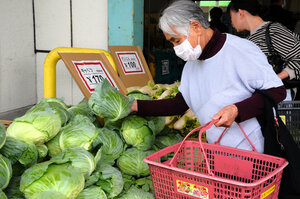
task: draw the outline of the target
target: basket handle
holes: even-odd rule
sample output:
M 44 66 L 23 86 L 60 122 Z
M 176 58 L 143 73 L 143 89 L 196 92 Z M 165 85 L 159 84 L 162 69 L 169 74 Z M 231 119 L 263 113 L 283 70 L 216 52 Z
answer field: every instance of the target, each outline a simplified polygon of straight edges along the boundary
M 211 176 L 215 175 L 211 172 L 207 157 L 206 153 L 205 153 L 201 138 L 204 131 L 208 130 L 212 125 L 208 125 L 210 126 L 207 126 L 203 128 L 199 131 L 199 138 L 198 136 L 199 140 L 200 146 L 204 156 L 208 172 L 210 176 Z M 244 135 L 252 147 L 252 151 L 257 152 L 256 148 L 254 146 L 248 137 L 239 123 L 237 123 Z M 214 142 L 214 144 L 218 144 L 219 146 L 219 143 L 223 135 L 228 128 L 225 128 L 221 134 L 217 141 Z M 218 121 L 220 120 L 214 120 L 210 122 L 214 123 L 213 124 L 217 122 Z
M 213 173 L 211 171 L 207 161 L 206 153 L 204 151 L 200 135 L 201 132 L 201 136 L 203 132 L 210 128 L 211 128 L 212 125 L 219 121 L 220 120 L 213 120 L 201 126 L 194 129 L 186 135 L 186 136 L 183 140 L 175 153 L 173 157 L 169 163 L 169 166 L 173 166 L 173 163 L 175 158 L 182 147 L 182 146 L 187 138 L 192 134 L 195 132 L 200 130 L 199 135 L 199 139 L 201 148 L 203 152 L 206 162 L 208 170 L 209 175 L 213 175 Z
M 250 144 L 252 148 L 253 153 L 254 152 L 258 152 L 257 151 L 253 144 L 248 137 L 242 127 L 238 122 L 237 124 L 240 128 L 245 137 L 248 141 Z M 225 128 L 222 133 L 219 137 L 217 141 L 214 142 L 214 144 L 218 144 L 219 146 L 219 143 L 223 135 L 226 131 L 228 128 Z M 200 137 L 200 133 L 199 131 L 199 135 Z

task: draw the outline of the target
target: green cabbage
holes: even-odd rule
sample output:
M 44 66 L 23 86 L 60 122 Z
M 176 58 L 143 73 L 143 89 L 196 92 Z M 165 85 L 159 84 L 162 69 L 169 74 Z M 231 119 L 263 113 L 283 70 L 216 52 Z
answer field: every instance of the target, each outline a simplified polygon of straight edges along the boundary
M 128 93 L 127 92 L 127 96 L 132 97 L 137 100 L 152 100 L 152 98 L 147 94 L 145 94 L 138 90 L 134 90 L 132 91 Z
M 7 137 L 14 137 L 23 140 L 28 143 L 33 143 L 37 145 L 41 145 L 54 137 L 60 130 L 63 123 L 62 122 L 60 114 L 50 106 L 50 105 L 44 98 L 36 105 L 29 110 L 21 117 L 15 118 L 8 128 L 6 134 L 7 132 Z
M 85 189 L 81 192 L 80 193 L 77 197 L 76 199 L 107 199 L 107 197 L 105 193 L 102 189 L 101 187 L 97 186 L 91 186 Z
M 144 159 L 149 155 L 153 153 L 155 151 L 139 151 L 138 149 L 134 148 L 129 148 L 131 149 L 127 149 L 120 157 L 117 162 L 117 164 L 120 170 L 124 173 L 128 175 L 137 176 L 137 177 L 146 176 L 150 175 L 148 164 L 144 162 Z
M 12 199 L 25 199 L 25 197 L 23 193 L 19 190 L 20 184 L 20 182 L 21 176 L 16 176 L 12 177 L 7 188 L 4 191 L 7 197 L 7 198 Z M 14 170 L 13 170 L 14 172 L 16 171 Z
M 183 140 L 182 136 L 177 133 L 170 133 L 172 134 L 162 135 L 157 137 L 155 141 L 155 145 L 160 149 L 166 148 L 167 147 L 178 143 L 182 141 Z
M 102 151 L 101 162 L 102 164 L 105 163 L 112 165 L 114 164 L 116 159 L 119 158 L 120 155 L 123 151 L 123 143 L 121 139 L 117 133 L 115 131 L 107 129 L 108 128 L 102 128 L 98 129 L 98 134 L 97 138 L 93 141 L 97 140 L 97 141 L 102 144 Z
M 34 164 L 36 163 L 38 158 L 38 154 L 37 149 L 35 145 L 31 143 L 26 143 L 25 141 L 21 140 L 11 137 L 7 137 L 7 139 L 5 145 L 0 149 L 0 153 L 10 160 L 11 163 L 14 164 L 18 161 L 25 166 Z
M 6 188 L 7 187 L 12 176 L 12 167 L 10 161 L 6 158 L 0 154 L 0 177 L 1 175 L 0 180 L 0 190 L 2 190 Z
M 69 163 L 65 163 L 61 164 L 51 161 L 47 161 L 42 163 L 36 164 L 31 167 L 24 172 L 21 177 L 20 187 L 20 191 L 24 193 L 26 198 L 37 198 L 38 194 L 42 192 L 49 192 L 47 193 L 56 192 L 60 192 L 59 196 L 64 196 L 69 199 L 75 199 L 79 193 L 83 190 L 84 186 L 84 177 L 80 169 L 74 167 Z
M 22 165 L 27 166 L 33 165 L 33 164 L 37 163 L 38 157 L 38 153 L 37 148 L 34 144 L 30 143 L 26 143 L 27 145 L 27 151 L 26 149 L 20 158 L 19 161 Z
M 87 116 L 93 123 L 96 119 L 96 118 L 92 111 L 89 107 L 86 99 L 84 98 L 83 100 L 76 105 L 72 106 L 69 108 L 68 109 L 69 114 L 70 112 L 71 117 L 76 117 L 74 116 L 80 114 L 83 115 Z
M 114 121 L 116 121 L 125 117 L 130 114 L 131 106 L 133 102 L 134 99 L 130 97 L 128 98 L 124 96 L 119 92 L 118 93 L 117 89 L 110 85 L 110 83 L 105 78 L 105 80 L 99 83 L 96 88 L 94 93 L 91 96 L 88 102 L 88 104 L 92 111 L 97 115 L 103 118 L 108 119 Z
M 117 196 L 122 192 L 124 184 L 123 178 L 121 172 L 116 168 L 109 165 L 104 164 L 98 169 L 98 173 L 99 171 L 101 175 L 100 174 L 99 181 L 95 184 L 101 187 L 106 193 L 108 197 L 109 198 L 113 198 Z
M 89 150 L 91 149 L 93 140 L 96 138 L 98 133 L 96 128 L 92 122 L 90 121 L 88 117 L 81 115 L 77 115 L 73 118 L 72 118 L 66 126 L 64 126 L 56 137 L 47 143 L 47 145 L 49 152 L 50 156 L 52 156 L 56 155 L 61 152 L 65 149 L 68 148 L 77 147 L 81 147 L 85 149 L 85 150 Z
M 7 197 L 3 191 L 1 189 L 0 191 L 0 199 L 7 199 Z
M 68 107 L 64 102 L 63 100 L 56 98 L 46 98 L 46 100 L 49 104 L 50 106 L 60 118 L 63 126 L 64 125 L 68 122 L 68 121 L 70 117 L 70 113 L 68 111 Z
M 48 152 L 48 149 L 46 145 L 44 144 L 42 145 L 40 145 L 36 146 L 38 153 L 39 160 L 40 159 L 42 159 L 47 156 Z
M 151 116 L 153 117 L 146 117 L 145 119 L 149 120 L 148 121 L 149 126 L 154 133 L 154 135 L 157 135 L 164 129 L 165 125 L 165 117 Z
M 6 139 L 6 135 L 5 128 L 2 122 L 0 120 L 0 150 L 2 148 L 5 143 Z
M 119 198 L 120 199 L 154 199 L 154 198 L 153 194 L 152 194 L 141 189 L 139 189 L 134 186 L 132 186 L 124 195 Z
M 36 194 L 31 198 L 34 199 L 68 199 L 68 197 L 63 194 L 59 192 L 53 191 L 43 191 L 45 192 L 41 192 Z
M 124 184 L 123 178 L 121 173 L 118 169 L 107 164 L 101 164 L 92 175 L 87 178 L 85 185 L 85 187 L 89 187 L 93 185 L 96 185 L 101 187 L 105 192 L 108 197 L 109 198 L 113 198 L 117 196 L 122 192 Z
M 140 150 L 149 150 L 152 146 L 155 139 L 155 135 L 153 133 L 149 124 L 152 124 L 152 130 L 154 124 L 139 116 L 134 115 L 126 118 L 124 120 L 122 124 L 121 130 L 121 134 L 127 144 L 135 147 Z
M 75 147 L 77 148 L 68 148 L 58 155 L 51 158 L 52 161 L 57 162 L 71 162 L 72 166 L 80 169 L 86 178 L 87 177 L 90 175 L 91 175 L 95 168 L 94 156 L 91 153 L 80 147 Z

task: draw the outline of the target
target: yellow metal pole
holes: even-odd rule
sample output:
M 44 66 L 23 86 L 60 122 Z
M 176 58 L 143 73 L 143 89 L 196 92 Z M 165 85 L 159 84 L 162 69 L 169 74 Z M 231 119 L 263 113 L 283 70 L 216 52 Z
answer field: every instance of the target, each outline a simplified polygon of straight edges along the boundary
M 58 52 L 71 53 L 104 53 L 112 66 L 117 73 L 116 66 L 110 53 L 104 50 L 100 49 L 77 48 L 65 47 L 58 47 L 49 52 L 44 62 L 44 98 L 47 98 L 56 97 L 56 65 L 57 63 L 60 59 Z

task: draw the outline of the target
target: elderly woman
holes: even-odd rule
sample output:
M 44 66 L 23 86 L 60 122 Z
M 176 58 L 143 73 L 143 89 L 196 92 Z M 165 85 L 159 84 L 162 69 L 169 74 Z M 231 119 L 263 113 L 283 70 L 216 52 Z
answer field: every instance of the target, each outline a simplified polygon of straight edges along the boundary
M 273 71 L 265 56 L 255 44 L 247 40 L 228 34 L 222 34 L 218 30 L 214 30 L 209 27 L 209 23 L 200 7 L 192 1 L 180 0 L 172 3 L 163 11 L 159 21 L 159 26 L 163 32 L 167 40 L 173 44 L 176 55 L 186 61 L 183 71 L 178 95 L 172 99 L 147 101 L 143 100 L 135 101 L 132 106 L 132 110 L 143 116 L 149 115 L 156 116 L 177 115 L 182 114 L 189 108 L 195 113 L 200 123 L 203 124 L 208 122 L 213 119 L 219 119 L 215 126 L 207 131 L 207 139 L 210 144 L 216 141 L 225 127 L 231 127 L 222 138 L 220 144 L 226 146 L 248 150 L 252 149 L 250 145 L 242 133 L 235 121 L 239 122 L 254 145 L 258 152 L 263 152 L 264 144 L 264 140 L 259 123 L 255 117 L 261 114 L 264 106 L 262 97 L 257 94 L 253 94 L 256 89 L 262 90 L 266 90 L 273 99 L 278 103 L 285 98 L 286 92 L 282 82 Z

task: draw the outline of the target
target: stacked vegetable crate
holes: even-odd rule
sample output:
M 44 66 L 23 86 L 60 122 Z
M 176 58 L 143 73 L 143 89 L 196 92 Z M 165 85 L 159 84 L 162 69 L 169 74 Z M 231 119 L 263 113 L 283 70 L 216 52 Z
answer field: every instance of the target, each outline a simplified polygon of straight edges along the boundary
M 298 145 L 299 149 L 300 147 L 300 101 L 282 101 L 278 106 L 278 110 L 279 114 L 285 122 L 288 128 L 294 139 Z

